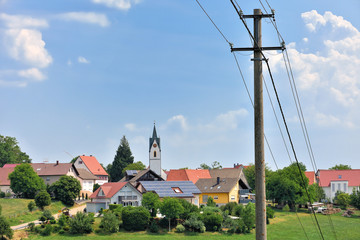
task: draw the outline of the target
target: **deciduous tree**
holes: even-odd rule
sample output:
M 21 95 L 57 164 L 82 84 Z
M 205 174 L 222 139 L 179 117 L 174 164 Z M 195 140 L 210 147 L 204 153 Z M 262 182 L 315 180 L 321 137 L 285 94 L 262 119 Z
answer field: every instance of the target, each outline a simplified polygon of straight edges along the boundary
M 138 162 L 132 163 L 130 164 L 125 167 L 122 172 L 124 176 L 126 170 L 143 170 L 147 167 L 140 161 L 136 161 Z
M 45 206 L 49 206 L 51 203 L 51 199 L 50 195 L 47 191 L 43 190 L 42 190 L 35 196 L 35 200 L 36 206 L 43 210 Z
M 170 228 L 170 224 L 171 218 L 174 218 L 179 217 L 180 214 L 184 211 L 183 207 L 180 203 L 176 198 L 173 198 L 165 197 L 160 207 L 160 212 L 168 218 L 169 222 L 169 231 L 171 230 Z
M 338 164 L 330 168 L 328 169 L 330 170 L 350 170 L 352 169 L 350 165 Z
M 30 157 L 24 152 L 22 152 L 20 148 L 16 139 L 16 138 L 8 136 L 4 136 L 0 135 L 0 167 L 8 163 L 12 164 L 15 163 L 30 163 L 31 161 Z
M 56 199 L 60 200 L 61 201 L 65 204 L 71 207 L 74 203 L 74 199 L 79 195 L 81 188 L 81 186 L 79 180 L 75 179 L 74 177 L 65 175 L 65 176 L 60 177 L 60 179 L 51 185 L 51 190 L 55 195 Z
M 4 216 L 0 216 L 0 235 L 2 239 L 4 239 L 4 235 L 5 236 L 10 239 L 12 238 L 13 234 L 13 230 L 11 228 L 9 223 Z
M 159 197 L 156 193 L 150 192 L 148 192 L 143 194 L 142 202 L 142 206 L 143 206 L 151 212 L 151 216 L 153 217 L 157 216 L 156 215 L 157 210 L 160 205 L 160 202 Z
M 43 180 L 37 175 L 33 169 L 30 164 L 26 163 L 16 166 L 13 172 L 9 174 L 10 183 L 10 187 L 15 194 L 21 197 L 26 198 L 34 198 L 37 192 L 46 189 L 46 186 Z

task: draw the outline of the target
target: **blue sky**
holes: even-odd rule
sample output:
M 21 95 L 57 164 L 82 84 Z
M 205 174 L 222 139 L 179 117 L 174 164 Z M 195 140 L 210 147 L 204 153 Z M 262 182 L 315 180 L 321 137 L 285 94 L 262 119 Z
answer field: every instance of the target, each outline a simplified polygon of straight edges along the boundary
M 235 163 L 247 164 L 253 161 L 253 115 L 252 108 L 229 47 L 199 7 L 195 1 L 166 0 L 81 0 L 77 1 L 59 0 L 48 1 L 36 0 L 0 0 L 0 134 L 16 137 L 23 151 L 27 152 L 34 162 L 68 162 L 72 156 L 93 154 L 104 166 L 112 162 L 122 136 L 126 135 L 136 161 L 148 164 L 148 142 L 155 121 L 162 143 L 162 168 L 169 169 L 185 167 L 196 168 L 202 163 L 218 161 L 225 167 L 230 167 Z M 276 21 L 287 46 L 316 162 L 318 168 L 325 169 L 340 163 L 360 168 L 357 151 L 360 147 L 360 78 L 360 22 L 358 16 L 360 5 L 359 0 L 329 1 L 298 1 L 268 0 L 276 12 Z M 312 170 L 280 52 L 267 52 L 299 160 Z M 248 35 L 229 1 L 200 1 L 227 38 L 237 47 L 247 47 L 251 45 Z M 290 161 L 281 138 L 267 96 L 264 95 L 265 132 L 279 168 L 289 165 Z M 251 53 L 242 52 L 237 56 L 246 81 L 252 94 L 252 70 Z M 263 19 L 263 46 L 279 46 L 276 34 L 269 20 Z M 261 8 L 259 1 L 238 1 L 245 14 L 251 14 L 254 8 Z M 275 170 L 275 165 L 267 149 L 266 160 L 271 168 Z M 270 83 L 264 65 L 264 77 L 270 87 Z

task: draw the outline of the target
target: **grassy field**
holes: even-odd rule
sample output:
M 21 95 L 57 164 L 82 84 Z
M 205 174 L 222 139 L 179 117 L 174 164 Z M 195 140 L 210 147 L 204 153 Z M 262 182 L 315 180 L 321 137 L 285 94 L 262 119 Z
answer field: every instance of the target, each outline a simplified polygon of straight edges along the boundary
M 2 207 L 2 215 L 6 217 L 8 219 L 11 226 L 19 225 L 20 224 L 33 221 L 39 219 L 42 213 L 41 211 L 37 209 L 30 213 L 27 207 L 28 203 L 34 200 L 28 199 L 7 199 L 3 198 L 1 199 L 0 200 L 0 204 Z M 61 210 L 64 206 L 61 202 L 57 201 L 53 201 L 51 205 L 45 208 L 49 210 L 54 214 Z
M 268 240 L 275 240 L 284 239 L 289 240 L 294 239 L 298 240 L 305 239 L 321 239 L 319 232 L 317 230 L 314 217 L 307 213 L 299 213 L 297 218 L 296 213 L 289 213 L 277 212 L 275 218 L 270 220 L 270 224 L 267 229 L 268 233 Z M 255 239 L 254 231 L 250 234 L 235 234 L 215 233 L 193 234 L 179 234 L 175 233 L 153 234 L 149 234 L 145 232 L 137 232 L 133 233 L 125 232 L 121 232 L 110 235 L 102 235 L 94 234 L 76 236 L 66 235 L 54 235 L 47 237 L 42 237 L 38 235 L 29 236 L 30 239 L 52 239 L 56 240 L 65 239 L 88 240 L 95 239 L 140 239 L 144 240 L 149 239 L 194 239 L 194 240 L 231 239 L 251 240 Z M 353 240 L 360 239 L 360 212 L 357 212 L 357 215 L 350 218 L 343 217 L 339 214 L 330 217 L 318 213 L 317 216 L 325 240 L 339 239 L 337 240 Z M 301 225 L 299 224 L 298 216 L 301 221 Z M 307 235 L 306 237 L 304 232 L 303 227 Z M 335 230 L 336 237 L 335 238 L 334 231 Z

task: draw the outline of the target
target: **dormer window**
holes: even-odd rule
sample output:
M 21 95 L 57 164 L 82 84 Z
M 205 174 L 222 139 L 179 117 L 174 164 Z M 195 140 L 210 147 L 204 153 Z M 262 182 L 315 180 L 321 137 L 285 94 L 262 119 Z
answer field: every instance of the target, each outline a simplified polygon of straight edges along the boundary
M 172 189 L 173 189 L 175 193 L 183 193 L 179 187 L 172 187 Z
M 341 179 L 342 179 L 342 175 L 338 175 L 338 178 Z

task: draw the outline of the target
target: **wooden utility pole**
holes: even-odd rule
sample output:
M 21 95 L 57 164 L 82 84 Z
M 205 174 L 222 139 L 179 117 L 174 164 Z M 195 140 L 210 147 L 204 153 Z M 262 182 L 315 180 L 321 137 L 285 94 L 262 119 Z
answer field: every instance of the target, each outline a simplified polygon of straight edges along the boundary
M 262 14 L 261 9 L 254 9 L 254 15 L 245 15 L 239 14 L 240 18 L 254 18 L 254 33 L 253 37 L 254 43 L 254 48 L 232 48 L 231 51 L 247 51 L 251 50 L 254 51 L 254 58 L 252 59 L 254 62 L 254 115 L 255 161 L 255 177 L 256 211 L 256 240 L 267 240 L 266 221 L 266 203 L 265 180 L 265 169 L 264 146 L 264 131 L 263 108 L 263 86 L 262 63 L 263 59 L 262 50 L 283 50 L 283 47 L 262 47 L 261 23 L 261 19 L 265 17 L 273 17 L 273 14 Z

